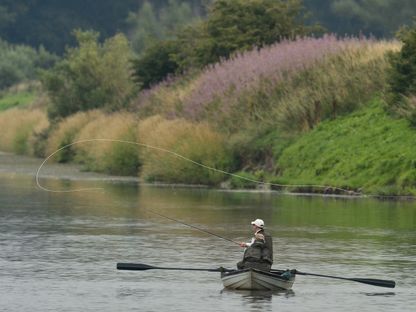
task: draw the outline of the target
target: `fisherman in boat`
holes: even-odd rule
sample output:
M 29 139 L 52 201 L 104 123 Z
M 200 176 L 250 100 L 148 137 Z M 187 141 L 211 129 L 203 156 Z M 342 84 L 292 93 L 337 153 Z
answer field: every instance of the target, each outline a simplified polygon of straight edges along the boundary
M 272 237 L 264 232 L 264 221 L 260 219 L 255 219 L 257 220 L 251 222 L 252 227 L 254 232 L 254 236 L 250 243 L 242 242 L 241 241 L 240 246 L 246 248 L 244 252 L 243 260 L 237 263 L 237 268 L 240 269 L 254 268 L 263 271 L 270 271 L 273 260 L 273 250 Z

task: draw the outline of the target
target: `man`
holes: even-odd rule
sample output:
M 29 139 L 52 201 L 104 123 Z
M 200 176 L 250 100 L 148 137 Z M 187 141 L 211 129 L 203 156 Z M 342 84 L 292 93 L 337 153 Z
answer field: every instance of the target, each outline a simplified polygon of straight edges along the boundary
M 251 223 L 254 235 L 250 243 L 241 242 L 240 246 L 246 248 L 244 253 L 243 260 L 237 263 L 237 268 L 240 269 L 253 268 L 264 271 L 270 271 L 273 260 L 273 250 L 272 237 L 266 234 L 264 230 L 264 221 L 260 219 L 253 220 Z

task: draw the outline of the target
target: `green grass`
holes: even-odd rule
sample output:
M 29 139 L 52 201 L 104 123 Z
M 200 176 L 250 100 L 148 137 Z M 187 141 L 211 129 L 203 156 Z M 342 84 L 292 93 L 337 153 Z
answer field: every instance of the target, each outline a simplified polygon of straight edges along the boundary
M 25 92 L 14 93 L 4 94 L 6 95 L 0 97 L 0 111 L 1 111 L 17 106 L 23 106 L 27 105 L 31 103 L 35 100 L 36 96 L 37 95 L 33 92 L 29 92 L 25 91 Z
M 384 111 L 380 100 L 374 100 L 370 105 L 347 116 L 330 121 L 323 122 L 314 129 L 297 139 L 294 143 L 284 150 L 278 161 L 278 165 L 281 173 L 277 181 L 292 184 L 319 184 L 356 189 L 362 189 L 363 193 L 372 194 L 397 195 L 416 195 L 416 129 L 412 128 L 406 120 L 392 118 Z

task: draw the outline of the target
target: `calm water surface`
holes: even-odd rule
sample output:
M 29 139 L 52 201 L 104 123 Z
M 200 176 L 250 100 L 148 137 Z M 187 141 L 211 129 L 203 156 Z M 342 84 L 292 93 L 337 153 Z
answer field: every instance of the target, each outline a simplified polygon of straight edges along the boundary
M 416 202 L 397 202 L 368 199 L 349 199 L 291 196 L 263 193 L 229 192 L 210 190 L 143 186 L 130 182 L 60 180 L 48 178 L 41 179 L 43 184 L 51 188 L 68 190 L 83 187 L 101 187 L 100 192 L 48 193 L 37 188 L 33 176 L 15 173 L 0 167 L 0 311 L 263 311 L 416 311 Z M 190 267 L 201 268 L 234 267 L 242 255 L 242 249 L 236 245 L 152 214 L 149 210 L 189 223 L 234 240 L 248 240 L 251 234 L 250 221 L 262 217 L 274 238 L 275 268 L 295 268 L 304 272 L 351 277 L 367 277 L 396 280 L 397 285 L 395 289 L 377 287 L 353 282 L 302 276 L 298 276 L 292 292 L 265 293 L 224 291 L 218 273 L 151 270 L 141 272 L 116 270 L 116 262 L 134 262 L 160 266 Z

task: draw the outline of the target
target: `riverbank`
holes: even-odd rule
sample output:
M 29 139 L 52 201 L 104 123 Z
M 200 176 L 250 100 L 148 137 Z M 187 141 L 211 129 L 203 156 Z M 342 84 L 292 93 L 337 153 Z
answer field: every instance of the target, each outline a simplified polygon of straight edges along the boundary
M 50 180 L 97 182 L 122 183 L 130 183 L 161 188 L 208 189 L 215 189 L 220 192 L 243 193 L 276 194 L 289 196 L 310 197 L 338 198 L 355 200 L 353 199 L 375 198 L 383 200 L 416 200 L 416 196 L 393 196 L 386 195 L 349 193 L 341 194 L 335 194 L 318 192 L 292 191 L 282 189 L 278 190 L 273 189 L 260 184 L 258 188 L 253 189 L 243 188 L 230 188 L 228 184 L 222 184 L 216 188 L 207 185 L 197 184 L 171 183 L 155 182 L 151 183 L 145 182 L 138 177 L 128 176 L 117 176 L 100 173 L 85 171 L 80 165 L 70 164 L 46 163 L 39 172 L 38 178 L 41 182 L 43 179 Z M 0 151 L 0 175 L 8 177 L 27 176 L 31 177 L 35 179 L 38 171 L 44 160 L 44 159 L 12 154 Z

